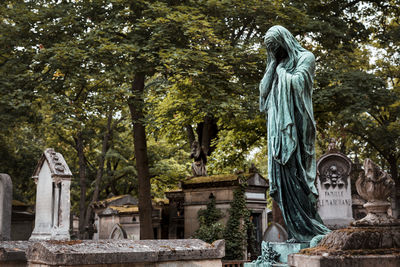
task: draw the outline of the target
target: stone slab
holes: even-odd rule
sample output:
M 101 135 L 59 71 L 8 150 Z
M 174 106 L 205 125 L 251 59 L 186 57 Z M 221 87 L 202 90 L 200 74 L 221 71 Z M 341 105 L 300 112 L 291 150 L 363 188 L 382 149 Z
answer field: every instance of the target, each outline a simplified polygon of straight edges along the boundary
M 338 219 L 324 219 L 323 221 L 324 225 L 328 227 L 331 230 L 335 230 L 345 228 L 350 226 L 350 224 L 355 220 L 352 218 L 342 218 Z
M 334 256 L 312 255 L 293 254 L 288 256 L 288 265 L 292 267 L 350 267 L 375 267 L 379 266 L 390 267 L 400 267 L 400 254 L 388 255 L 375 255 L 349 256 L 345 257 L 341 256 Z
M 8 174 L 0 173 L 0 240 L 10 240 L 11 230 L 11 225 L 12 203 L 12 193 L 13 191 L 12 186 L 12 182 L 10 177 Z
M 224 240 L 217 240 L 213 244 L 209 244 L 197 239 L 182 239 L 180 240 L 140 240 L 136 241 L 128 240 L 109 240 L 93 241 L 89 240 L 81 241 L 46 241 L 38 242 L 28 248 L 27 253 L 27 259 L 30 266 L 64 266 L 68 265 L 83 266 L 88 265 L 111 266 L 114 264 L 122 264 L 118 266 L 141 266 L 140 264 L 146 264 L 142 266 L 158 266 L 163 262 L 169 262 L 212 261 L 214 265 L 218 261 L 221 265 L 221 258 L 225 256 L 225 245 Z M 167 266 L 191 266 L 189 265 L 164 265 Z
M 194 260 L 192 261 L 181 261 L 165 262 L 145 263 L 141 263 L 109 264 L 105 264 L 85 265 L 74 265 L 81 267 L 105 267 L 103 266 L 112 267 L 222 267 L 221 260 Z M 27 266 L 32 267 L 47 267 L 51 265 L 48 265 L 31 263 Z M 57 267 L 66 267 L 70 265 L 57 265 Z M 14 265 L 9 267 L 15 267 Z M 8 267 L 10 266 L 5 266 Z
M 14 266 L 18 266 L 18 264 L 22 264 L 22 266 L 26 266 L 26 253 L 25 253 L 29 246 L 33 244 L 32 242 L 28 241 L 4 241 L 0 242 L 0 266 L 5 266 L 8 264 L 17 264 Z
M 293 253 L 297 253 L 302 249 L 310 247 L 308 242 L 300 243 L 296 243 L 276 242 L 270 242 L 272 249 L 280 254 L 279 261 L 281 263 L 287 263 L 287 259 L 288 255 Z

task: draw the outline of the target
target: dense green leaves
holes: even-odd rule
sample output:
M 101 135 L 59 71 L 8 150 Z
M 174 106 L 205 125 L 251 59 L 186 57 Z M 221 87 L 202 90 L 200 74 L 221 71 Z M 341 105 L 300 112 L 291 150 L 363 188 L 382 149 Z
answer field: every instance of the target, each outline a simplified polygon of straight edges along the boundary
M 224 238 L 226 242 L 226 248 L 225 259 L 230 260 L 241 260 L 245 258 L 244 251 L 246 251 L 249 240 L 252 245 L 255 242 L 254 237 L 254 226 L 250 220 L 251 216 L 249 211 L 246 206 L 245 191 L 246 185 L 243 181 L 245 177 L 239 177 L 242 183 L 239 187 L 234 191 L 233 198 L 230 209 L 228 210 L 229 216 L 224 234 Z
M 195 233 L 193 237 L 200 239 L 206 242 L 211 243 L 219 239 L 223 239 L 224 231 L 224 226 L 219 220 L 223 218 L 223 214 L 221 210 L 216 208 L 216 202 L 215 197 L 211 197 L 208 204 L 206 209 L 201 209 L 198 213 L 199 229 Z

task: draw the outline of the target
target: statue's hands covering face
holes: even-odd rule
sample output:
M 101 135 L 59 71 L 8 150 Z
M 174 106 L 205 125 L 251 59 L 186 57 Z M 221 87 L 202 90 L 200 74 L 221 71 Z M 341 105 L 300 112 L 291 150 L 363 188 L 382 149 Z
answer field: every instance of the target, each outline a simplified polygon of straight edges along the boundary
M 267 42 L 266 45 L 267 50 L 269 58 L 270 56 L 271 58 L 271 60 L 276 61 L 277 57 L 276 57 L 279 46 L 280 45 L 274 42 Z

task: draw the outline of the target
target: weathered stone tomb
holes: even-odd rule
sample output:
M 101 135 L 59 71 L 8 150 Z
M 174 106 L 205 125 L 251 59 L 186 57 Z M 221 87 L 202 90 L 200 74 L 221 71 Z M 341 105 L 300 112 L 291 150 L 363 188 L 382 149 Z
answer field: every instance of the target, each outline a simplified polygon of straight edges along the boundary
M 240 175 L 234 174 L 195 177 L 182 182 L 182 193 L 184 197 L 184 238 L 190 238 L 199 227 L 198 216 L 199 209 L 205 209 L 210 197 L 214 197 L 216 201 L 216 208 L 220 209 L 226 216 L 221 220 L 225 225 L 229 217 L 228 212 L 230 205 L 233 200 L 234 190 L 238 188 L 241 183 L 246 183 L 245 195 L 246 207 L 251 213 L 251 218 L 255 228 L 255 237 L 257 242 L 256 247 L 260 247 L 263 236 L 267 227 L 267 214 L 269 210 L 267 209 L 266 192 L 269 186 L 267 182 L 259 173 L 244 173 Z
M 37 185 L 36 195 L 35 224 L 30 240 L 46 240 L 51 239 L 62 240 L 66 240 L 70 239 L 69 229 L 70 227 L 70 186 L 72 174 L 62 155 L 56 152 L 52 148 L 48 148 L 44 152 L 33 174 L 33 178 Z

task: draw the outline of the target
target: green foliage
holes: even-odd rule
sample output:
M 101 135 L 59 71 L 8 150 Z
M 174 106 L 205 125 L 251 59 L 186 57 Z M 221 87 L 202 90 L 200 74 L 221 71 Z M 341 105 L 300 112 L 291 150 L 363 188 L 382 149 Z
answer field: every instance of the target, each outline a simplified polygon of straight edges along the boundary
M 155 141 L 155 140 L 149 137 L 149 144 L 148 148 L 150 171 L 152 192 L 153 196 L 163 198 L 166 191 L 177 188 L 183 177 L 188 177 L 191 166 L 189 161 L 188 163 L 189 153 L 182 148 L 183 146 L 182 142 L 176 144 L 172 144 L 163 139 Z
M 224 230 L 224 226 L 218 221 L 224 216 L 221 210 L 216 208 L 216 202 L 215 197 L 211 197 L 206 209 L 202 209 L 198 211 L 199 229 L 195 233 L 193 237 L 200 239 L 206 242 L 211 243 L 219 239 L 223 239 Z
M 399 178 L 400 154 L 397 148 L 400 144 L 400 114 L 399 103 L 400 95 L 399 84 L 400 74 L 398 53 L 400 46 L 399 34 L 394 34 L 399 31 L 399 24 L 396 20 L 400 14 L 400 10 L 394 6 L 399 5 L 399 1 L 385 1 L 379 4 L 371 2 L 365 4 L 363 8 L 354 11 L 354 19 L 360 21 L 371 21 L 367 30 L 369 39 L 349 40 L 348 47 L 345 52 L 337 50 L 330 54 L 322 55 L 316 78 L 317 84 L 314 96 L 315 113 L 319 133 L 318 144 L 322 150 L 326 149 L 330 137 L 336 137 L 341 152 L 357 154 L 362 159 L 369 157 L 378 162 L 382 167 L 390 172 L 395 179 Z M 377 16 L 377 9 L 382 13 L 383 17 Z
M 252 245 L 254 242 L 254 228 L 253 224 L 250 220 L 250 211 L 246 208 L 245 191 L 246 184 L 242 180 L 240 187 L 234 191 L 233 200 L 230 207 L 229 211 L 229 219 L 228 219 L 224 235 L 224 238 L 226 243 L 225 248 L 226 252 L 225 255 L 225 259 L 230 260 L 239 260 L 243 259 L 245 250 L 246 250 L 248 242 L 249 241 Z M 250 234 L 248 240 L 248 233 Z

